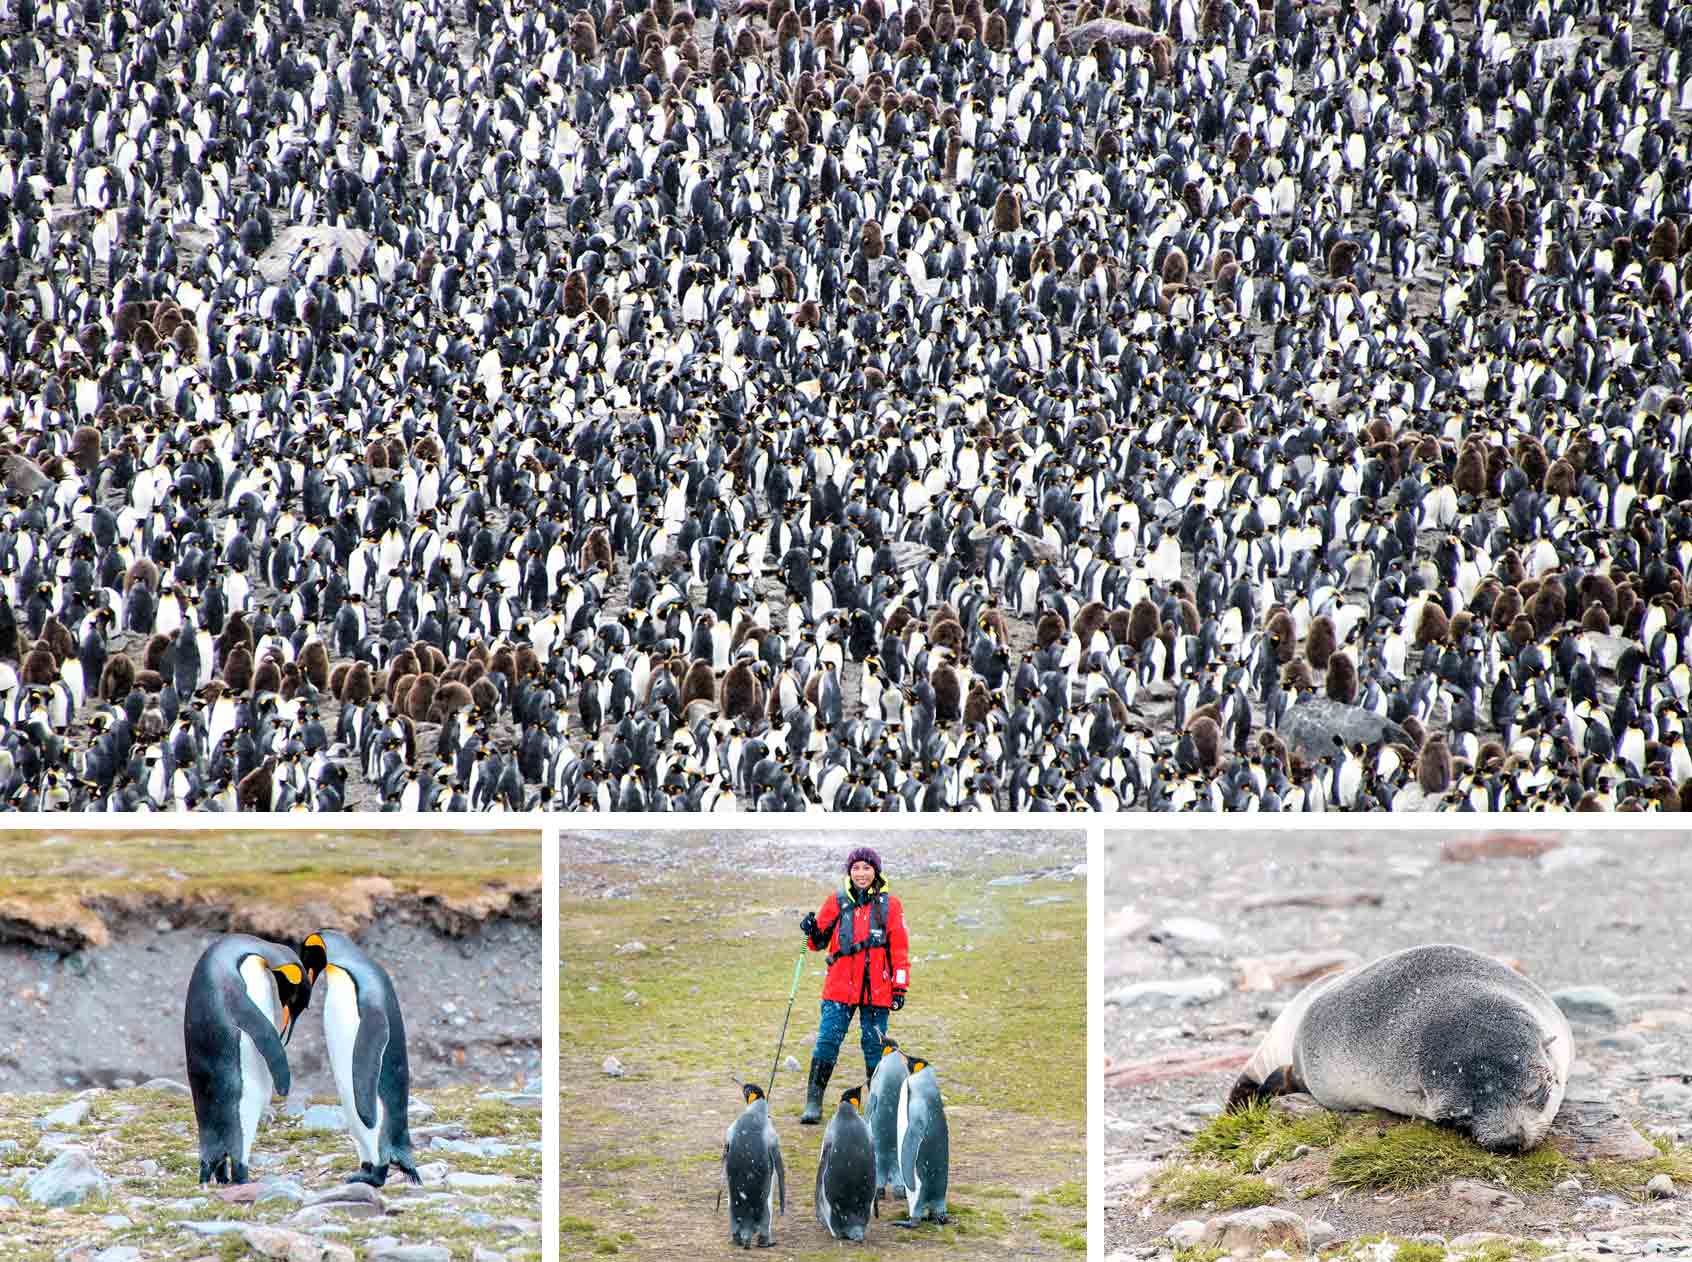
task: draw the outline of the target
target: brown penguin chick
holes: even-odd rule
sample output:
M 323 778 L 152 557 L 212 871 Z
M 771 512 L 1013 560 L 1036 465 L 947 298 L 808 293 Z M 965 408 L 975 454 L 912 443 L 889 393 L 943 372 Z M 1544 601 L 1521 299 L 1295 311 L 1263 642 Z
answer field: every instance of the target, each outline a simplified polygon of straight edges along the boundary
M 955 622 L 959 621 L 959 616 L 955 607 L 948 601 L 942 601 L 929 612 L 927 620 L 928 633 L 931 639 L 936 627 L 942 622 L 950 621 Z
M 1087 603 L 1079 610 L 1076 616 L 1074 631 L 1083 651 L 1087 651 L 1095 634 L 1105 628 L 1109 615 L 1109 610 L 1102 602 L 1095 600 Z
M 244 611 L 237 610 L 230 613 L 215 642 L 215 654 L 217 662 L 224 662 L 235 648 L 243 647 L 249 655 L 248 669 L 251 670 L 251 655 L 255 647 L 255 641 Z
M 1135 604 L 1130 613 L 1128 644 L 1137 650 L 1149 639 L 1158 633 L 1160 620 L 1157 606 L 1147 597 L 1142 596 Z
M 1128 609 L 1114 608 L 1110 612 L 1106 622 L 1106 630 L 1112 645 L 1125 645 L 1130 643 L 1131 613 Z
M 1537 638 L 1533 622 L 1524 612 L 1516 617 L 1505 630 L 1505 633 L 1516 646 L 1523 646 L 1532 642 Z
M 126 596 L 135 586 L 139 585 L 156 594 L 159 586 L 159 572 L 156 565 L 147 557 L 141 557 L 132 562 L 125 574 L 123 582 L 123 592 Z
M 763 689 L 751 663 L 743 660 L 732 664 L 724 674 L 719 691 L 719 711 L 728 719 L 756 720 L 762 708 Z
M 136 674 L 135 685 L 143 691 L 150 694 L 154 694 L 162 690 L 165 682 L 160 672 L 142 669 Z
M 586 62 L 595 60 L 598 55 L 598 34 L 591 20 L 584 14 L 578 16 L 571 26 L 570 37 L 572 50 L 578 60 Z
M 57 616 L 49 616 L 44 625 L 41 637 L 60 663 L 78 655 L 78 646 L 68 630 Z
M 987 14 L 984 30 L 984 42 L 992 51 L 1001 52 L 1008 48 L 1009 38 L 1007 23 L 1002 13 L 996 9 Z
M 1203 219 L 1204 205 L 1201 193 L 1196 181 L 1189 181 L 1182 187 L 1182 201 L 1190 216 L 1195 220 Z
M 515 659 L 510 644 L 499 643 L 489 657 L 487 668 L 489 674 L 502 674 L 508 681 L 515 678 Z M 653 659 L 653 674 L 657 674 L 657 667 L 662 665 L 662 661 Z
M 1112 128 L 1100 128 L 1095 147 L 1095 160 L 1102 166 L 1118 161 L 1121 156 L 1121 144 Z
M 1048 609 L 1040 615 L 1036 625 L 1036 640 L 1038 648 L 1044 649 L 1064 638 L 1068 631 L 1067 623 L 1062 614 L 1054 610 Z
M 1567 614 L 1565 588 L 1562 581 L 1545 581 L 1524 608 L 1533 623 L 1539 636 L 1545 636 L 1564 622 Z
M 1267 727 L 1259 731 L 1257 740 L 1260 754 L 1266 759 L 1273 757 L 1280 760 L 1283 767 L 1289 766 L 1287 747 L 1278 735 Z
M 1576 493 L 1577 481 L 1575 469 L 1569 461 L 1560 458 L 1548 465 L 1544 480 L 1543 490 L 1546 494 L 1566 498 L 1571 497 Z
M 1310 666 L 1305 660 L 1296 658 L 1283 666 L 1281 672 L 1281 688 L 1290 692 L 1300 688 L 1314 688 L 1314 680 Z
M 332 669 L 329 681 L 329 693 L 338 698 L 343 690 L 346 677 L 350 670 L 352 663 L 344 661 L 335 665 Z
M 391 703 L 397 690 L 396 683 L 405 676 L 418 674 L 419 663 L 415 652 L 409 646 L 399 650 L 389 662 L 388 671 L 390 683 L 386 693 Z
M 304 678 L 297 661 L 283 663 L 281 685 L 278 691 L 283 700 L 291 700 L 304 691 Z
M 1221 730 L 1215 719 L 1206 714 L 1196 714 L 1187 722 L 1186 731 L 1192 738 L 1198 757 L 1201 771 L 1213 772 L 1219 764 L 1221 752 Z
M 253 679 L 253 694 L 276 693 L 280 691 L 282 676 L 279 662 L 274 655 L 268 653 L 256 666 Z
M 1658 221 L 1652 233 L 1648 252 L 1649 258 L 1671 264 L 1677 260 L 1680 250 L 1679 242 L 1680 234 L 1677 225 L 1672 218 L 1665 216 Z
M 993 225 L 996 232 L 1009 232 L 1019 230 L 1022 225 L 1022 216 L 1019 197 L 1014 189 L 1006 185 L 1000 189 L 995 202 L 993 214 Z
M 683 709 L 698 701 L 716 701 L 718 691 L 716 677 L 709 661 L 696 658 L 687 669 L 680 690 L 680 700 Z
M 1400 725 L 1410 737 L 1412 750 L 1419 749 L 1425 743 L 1426 733 L 1421 720 L 1412 714 L 1406 716 L 1404 720 Z
M 19 681 L 24 685 L 51 685 L 58 677 L 59 664 L 50 650 L 39 642 L 25 656 L 18 674 Z
M 458 677 L 458 681 L 471 688 L 486 675 L 486 667 L 482 660 L 472 654 L 462 665 L 462 670 Z
M 872 218 L 866 218 L 861 229 L 861 247 L 864 258 L 872 262 L 881 259 L 885 252 L 884 238 L 879 222 Z
M 408 681 L 398 694 L 394 707 L 396 712 L 414 721 L 423 721 L 429 713 L 436 694 L 436 682 L 434 676 L 427 674 L 415 674 L 408 677 Z
M 1284 665 L 1292 661 L 1296 654 L 1296 626 L 1290 614 L 1284 608 L 1271 615 L 1266 626 L 1265 631 L 1273 646 L 1277 663 Z
M 609 295 L 601 289 L 589 302 L 589 311 L 603 324 L 608 326 L 613 323 L 615 313 L 611 306 Z
M 362 705 L 370 700 L 373 695 L 373 683 L 369 666 L 363 662 L 354 662 L 345 678 L 338 699 L 344 705 Z
M 1173 65 L 1173 46 L 1168 36 L 1160 34 L 1152 39 L 1148 49 L 1153 71 L 1153 80 L 1164 80 L 1171 77 Z
M 937 722 L 946 723 L 955 722 L 963 716 L 963 692 L 961 679 L 956 669 L 948 662 L 942 662 L 930 672 L 930 684 L 935 696 L 935 717 Z
M 579 550 L 578 565 L 585 570 L 599 566 L 614 572 L 614 557 L 608 531 L 603 525 L 595 525 L 589 529 Z
M 1228 291 L 1232 289 L 1238 279 L 1239 265 L 1236 260 L 1230 259 L 1216 267 L 1213 276 L 1213 286 L 1219 291 Z
M 1181 629 L 1185 634 L 1194 635 L 1199 633 L 1202 625 L 1196 604 L 1190 597 L 1182 596 L 1177 602 L 1181 620 Z
M 102 443 L 100 431 L 92 426 L 80 426 L 73 432 L 69 446 L 69 452 L 72 462 L 84 476 L 90 476 L 95 472 L 103 455 Z
M 1499 592 L 1491 607 L 1490 619 L 1494 630 L 1504 630 L 1518 617 L 1522 610 L 1524 603 L 1519 591 L 1513 586 L 1505 586 Z
M 116 341 L 123 342 L 129 341 L 138 325 L 151 319 L 154 304 L 150 302 L 130 302 L 121 304 L 116 309 L 113 316 L 113 336 Z
M 151 355 L 157 352 L 161 341 L 157 328 L 149 321 L 143 321 L 135 327 L 130 338 L 131 344 L 144 355 Z
M 1583 631 L 1605 634 L 1611 634 L 1611 625 L 1609 616 L 1602 604 L 1593 600 L 1586 607 L 1581 620 L 1581 626 Z
M 1622 581 L 1615 586 L 1615 607 L 1612 616 L 1612 625 L 1622 628 L 1623 634 L 1627 633 L 1641 607 L 1641 602 L 1631 581 Z
M 416 672 L 403 672 L 391 666 L 383 675 L 382 693 L 390 709 L 398 710 L 400 699 L 409 692 L 411 685 L 418 677 Z
M 469 708 L 473 702 L 471 688 L 459 683 L 442 683 L 436 689 L 430 711 L 431 721 L 443 722 L 448 718 Z
M 1305 656 L 1310 666 L 1317 671 L 1325 671 L 1337 645 L 1337 629 L 1332 617 L 1326 614 L 1321 614 L 1312 619 L 1307 634 Z
M 1596 603 L 1601 605 L 1607 617 L 1613 618 L 1617 611 L 1617 583 L 1607 574 L 1596 572 L 1590 572 L 1582 577 L 1577 590 L 1582 601 L 1587 604 Z
M 567 317 L 579 316 L 587 311 L 589 298 L 585 272 L 577 268 L 566 276 L 562 298 L 564 312 Z
M 251 651 L 243 645 L 237 644 L 222 661 L 222 678 L 228 690 L 237 695 L 245 695 L 252 683 L 254 675 L 254 665 Z
M 271 808 L 274 798 L 274 784 L 273 777 L 276 764 L 275 756 L 267 758 L 240 780 L 237 786 L 237 808 L 242 811 L 265 811 Z
M 134 686 L 137 674 L 135 663 L 125 652 L 117 651 L 108 656 L 98 681 L 98 693 L 100 700 L 107 702 L 117 702 L 122 700 Z
M 1328 250 L 1327 261 L 1328 274 L 1332 277 L 1349 277 L 1361 253 L 1360 245 L 1356 241 L 1345 238 L 1339 238 L 1334 241 Z
M 1447 638 L 1452 645 L 1461 645 L 1472 630 L 1475 619 L 1474 613 L 1466 609 L 1458 611 L 1450 617 L 1448 625 Z
M 491 714 L 497 713 L 500 701 L 499 689 L 485 673 L 470 686 L 471 700 L 476 707 Z
M 1487 484 L 1487 470 L 1485 452 L 1480 444 L 1471 443 L 1465 445 L 1459 452 L 1451 483 L 1458 494 L 1473 497 L 1485 496 Z
M 1326 694 L 1329 699 L 1349 705 L 1355 703 L 1358 691 L 1358 675 L 1356 663 L 1346 651 L 1336 651 L 1329 657 L 1325 682 Z
M 1619 235 L 1612 239 L 1611 246 L 1614 272 L 1619 275 L 1623 272 L 1632 260 L 1634 243 L 1630 235 Z
M 1417 783 L 1424 793 L 1431 795 L 1444 794 L 1451 786 L 1453 778 L 1452 758 L 1445 733 L 1435 732 L 1428 735 L 1416 759 L 1415 772 Z
M 1160 275 L 1165 285 L 1178 285 L 1185 284 L 1188 276 L 1188 261 L 1184 252 L 1178 246 L 1171 246 L 1164 258 L 1160 270 Z
M 930 630 L 930 642 L 933 647 L 944 647 L 950 649 L 955 657 L 962 658 L 965 647 L 965 637 L 960 623 L 954 620 L 942 620 Z
M 1536 487 L 1543 487 L 1550 467 L 1550 461 L 1542 444 L 1533 436 L 1524 434 L 1517 441 L 1514 454 L 1516 462 L 1527 477 L 1530 485 Z
M 1449 620 L 1444 608 L 1437 599 L 1430 598 L 1423 604 L 1414 639 L 1414 647 L 1425 648 L 1445 641 L 1449 630 Z
M 171 647 L 172 637 L 156 634 L 150 637 L 143 651 L 141 664 L 143 669 L 163 673 L 166 656 Z
M 328 687 L 330 673 L 328 656 L 326 647 L 321 640 L 313 639 L 308 641 L 301 651 L 299 659 L 302 671 L 315 689 L 322 690 Z

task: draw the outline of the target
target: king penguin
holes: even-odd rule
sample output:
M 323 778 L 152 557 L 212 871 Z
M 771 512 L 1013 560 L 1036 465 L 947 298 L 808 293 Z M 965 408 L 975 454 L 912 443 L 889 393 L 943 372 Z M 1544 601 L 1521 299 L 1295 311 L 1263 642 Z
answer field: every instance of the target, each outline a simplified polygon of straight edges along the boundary
M 762 1088 L 748 1082 L 742 1089 L 747 1108 L 727 1129 L 723 1154 L 723 1178 L 729 1194 L 731 1238 L 737 1246 L 749 1249 L 755 1241 L 762 1248 L 774 1245 L 771 1233 L 771 1193 L 779 1183 L 779 1211 L 785 1215 L 785 1173 L 778 1137 L 769 1116 L 768 1101 Z
M 227 935 L 214 940 L 202 954 L 190 978 L 183 1014 L 187 1073 L 200 1141 L 200 1182 L 247 1183 L 250 1154 L 262 1111 L 274 1093 L 285 1098 L 290 1090 L 291 1076 L 285 1048 L 297 1018 L 309 1004 L 310 992 L 299 957 L 287 947 L 246 935 Z
M 409 1072 L 403 1021 L 397 997 L 387 973 L 342 933 L 322 929 L 306 938 L 301 952 L 308 984 L 325 981 L 324 1028 L 330 1063 L 347 1126 L 361 1158 L 360 1171 L 346 1180 L 381 1187 L 392 1163 L 416 1184 L 421 1181 L 415 1167 L 408 1122 Z
M 875 1167 L 874 1144 L 868 1124 L 863 1115 L 863 1086 L 855 1086 L 843 1093 L 835 1115 L 825 1132 L 817 1174 L 815 1197 L 816 1217 L 834 1238 L 862 1241 L 875 1205 Z
M 897 1043 L 890 1038 L 883 1041 L 883 1055 L 876 1068 L 870 1084 L 867 1114 L 875 1149 L 876 1193 L 878 1200 L 890 1190 L 896 1196 L 902 1196 L 905 1190 L 898 1163 L 898 1111 L 903 1084 L 910 1074 L 903 1056 L 891 1054 L 897 1051 Z
M 947 1222 L 946 1204 L 949 1164 L 949 1135 L 939 1087 L 932 1067 L 923 1058 L 906 1055 L 909 1074 L 900 1091 L 897 1115 L 897 1140 L 899 1169 L 905 1188 L 909 1213 L 907 1220 L 894 1221 L 896 1226 L 913 1226 L 927 1218 L 943 1224 Z

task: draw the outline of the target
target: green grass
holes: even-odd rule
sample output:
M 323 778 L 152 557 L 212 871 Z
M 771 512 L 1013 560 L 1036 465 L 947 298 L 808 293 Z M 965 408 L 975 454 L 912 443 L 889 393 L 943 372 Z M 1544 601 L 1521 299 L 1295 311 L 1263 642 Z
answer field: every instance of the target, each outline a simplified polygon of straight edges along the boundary
M 1404 1193 L 1420 1190 L 1454 1179 L 1472 1179 L 1527 1193 L 1544 1193 L 1573 1175 L 1606 1191 L 1639 1199 L 1648 1179 L 1664 1172 L 1680 1183 L 1692 1181 L 1692 1152 L 1655 1140 L 1660 1156 L 1638 1161 L 1575 1161 L 1547 1144 L 1521 1155 L 1487 1151 L 1457 1132 L 1422 1121 L 1391 1120 L 1379 1115 L 1313 1111 L 1293 1113 L 1266 1103 L 1217 1116 L 1192 1141 L 1188 1150 L 1196 1163 L 1215 1163 L 1234 1173 L 1252 1173 L 1286 1160 L 1301 1146 L 1328 1152 L 1327 1185 L 1345 1191 Z M 1202 1173 L 1213 1180 L 1219 1171 L 1196 1165 L 1176 1169 Z
M 640 899 L 567 903 L 561 933 L 561 1007 L 568 1016 L 572 1046 L 592 1047 L 595 1060 L 615 1053 L 633 1081 L 665 1081 L 679 1074 L 704 1071 L 765 1082 L 803 940 L 796 926 L 801 915 L 819 904 L 827 888 L 812 880 L 759 881 L 752 905 L 732 886 L 713 883 L 653 892 Z M 1049 1072 L 1005 1073 L 1005 1065 L 1048 1066 L 1055 1048 L 1081 1046 L 1085 1039 L 1085 897 L 1076 881 L 1046 881 L 988 889 L 988 878 L 1021 867 L 1026 859 L 969 877 L 921 877 L 893 883 L 909 924 L 913 984 L 907 1010 L 892 1017 L 890 1033 L 904 1045 L 903 1031 L 919 1020 L 927 1028 L 907 1046 L 934 1063 L 947 1097 L 1079 1124 L 1085 1117 L 1084 1074 L 1065 1074 L 1057 1089 Z M 825 969 L 821 954 L 807 953 L 784 1049 L 804 1061 L 803 1040 L 814 1032 Z M 842 1052 L 843 1073 L 860 1064 L 855 1025 Z M 950 926 L 961 911 L 978 915 L 983 927 L 959 932 Z M 640 954 L 615 955 L 617 946 L 636 940 L 647 944 Z M 1029 901 L 1054 894 L 1068 901 L 1031 907 Z
M 1203 1209 L 1220 1212 L 1251 1208 L 1272 1204 L 1279 1196 L 1278 1190 L 1262 1178 L 1240 1174 L 1231 1170 L 1199 1166 L 1181 1166 L 1164 1170 L 1153 1179 L 1153 1194 L 1172 1212 L 1188 1212 Z

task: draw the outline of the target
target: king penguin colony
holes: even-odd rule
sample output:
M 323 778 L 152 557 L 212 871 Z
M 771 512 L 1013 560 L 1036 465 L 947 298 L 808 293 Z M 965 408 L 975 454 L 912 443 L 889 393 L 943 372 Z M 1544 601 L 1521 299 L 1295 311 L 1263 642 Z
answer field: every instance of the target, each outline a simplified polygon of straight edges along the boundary
M 485 810 L 1672 809 L 1692 804 L 1688 579 L 1692 558 L 1692 306 L 1692 11 L 1668 0 L 1392 0 L 1370 7 L 1271 0 L 854 0 L 395 0 L 0 0 L 0 802 L 36 810 Z

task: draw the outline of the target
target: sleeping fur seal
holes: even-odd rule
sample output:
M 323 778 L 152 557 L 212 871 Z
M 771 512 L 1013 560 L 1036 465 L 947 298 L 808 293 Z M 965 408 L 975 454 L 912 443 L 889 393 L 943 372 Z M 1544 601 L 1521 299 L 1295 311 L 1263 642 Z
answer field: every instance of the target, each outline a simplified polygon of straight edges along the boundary
M 1312 983 L 1284 1009 L 1234 1085 L 1227 1104 L 1230 1108 L 1275 1095 L 1305 1091 L 1329 1109 L 1378 1109 L 1452 1125 L 1488 1149 L 1531 1149 L 1545 1137 L 1565 1094 L 1573 1042 L 1566 1017 L 1542 988 L 1507 966 L 1460 946 L 1431 945 L 1407 949 Z

